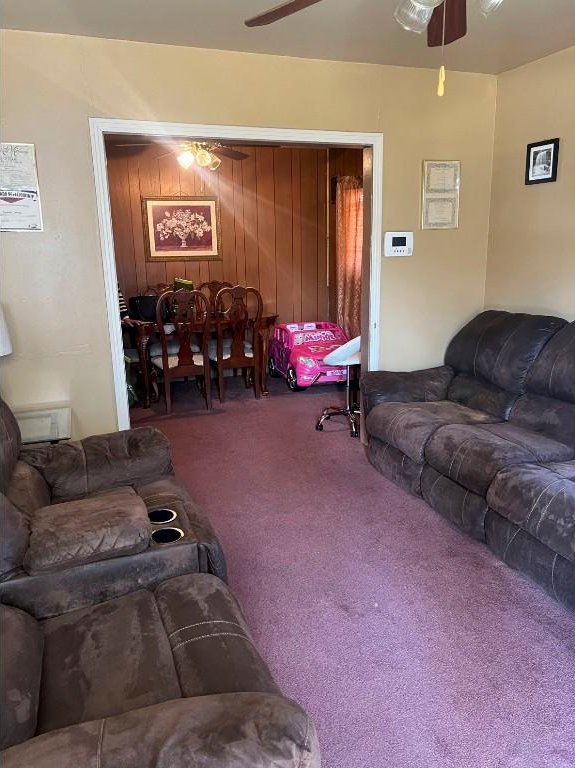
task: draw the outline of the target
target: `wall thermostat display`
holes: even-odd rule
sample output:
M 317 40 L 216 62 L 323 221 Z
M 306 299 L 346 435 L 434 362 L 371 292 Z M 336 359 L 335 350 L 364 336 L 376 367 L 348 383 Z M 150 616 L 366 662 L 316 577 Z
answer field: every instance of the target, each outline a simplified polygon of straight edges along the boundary
M 384 257 L 396 257 L 411 256 L 413 253 L 413 232 L 386 232 L 384 240 Z

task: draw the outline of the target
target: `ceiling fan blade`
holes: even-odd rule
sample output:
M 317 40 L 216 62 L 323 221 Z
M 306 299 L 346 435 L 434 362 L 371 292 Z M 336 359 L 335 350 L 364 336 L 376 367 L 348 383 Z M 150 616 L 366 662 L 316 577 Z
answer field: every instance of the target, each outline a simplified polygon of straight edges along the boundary
M 290 0 L 245 21 L 246 27 L 254 27 L 267 25 L 277 21 L 302 10 L 322 0 Z
M 443 16 L 445 12 L 445 45 L 449 44 L 465 36 L 467 31 L 466 0 L 445 0 L 443 4 L 435 8 L 427 29 L 429 47 L 442 46 L 443 30 Z
M 225 147 L 218 145 L 211 147 L 210 151 L 214 154 L 234 160 L 243 160 L 248 158 L 250 156 L 248 154 L 235 150 L 229 147 Z

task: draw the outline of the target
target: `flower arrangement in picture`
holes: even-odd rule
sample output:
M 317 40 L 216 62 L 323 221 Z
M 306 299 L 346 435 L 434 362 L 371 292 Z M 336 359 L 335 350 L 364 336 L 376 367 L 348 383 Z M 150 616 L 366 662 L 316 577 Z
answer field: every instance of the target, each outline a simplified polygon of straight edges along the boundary
M 178 209 L 173 212 L 165 211 L 165 217 L 156 226 L 156 230 L 161 241 L 165 240 L 174 235 L 182 241 L 180 247 L 185 248 L 189 237 L 199 240 L 208 232 L 212 229 L 202 214 L 188 209 Z
M 221 260 L 220 235 L 221 226 L 218 201 L 215 196 L 203 195 L 192 197 L 168 197 L 142 198 L 142 208 L 144 231 L 144 243 L 147 261 Z

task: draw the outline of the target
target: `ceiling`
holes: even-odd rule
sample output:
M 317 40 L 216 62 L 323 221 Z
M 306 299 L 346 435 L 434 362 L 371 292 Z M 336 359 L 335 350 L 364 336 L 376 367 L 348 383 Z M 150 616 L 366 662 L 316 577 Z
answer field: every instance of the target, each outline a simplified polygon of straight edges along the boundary
M 406 32 L 394 21 L 392 14 L 398 0 L 326 0 L 271 26 L 249 29 L 242 24 L 245 19 L 278 4 L 281 0 L 163 0 L 157 3 L 146 0 L 40 0 L 2 0 L 2 28 L 69 34 L 301 57 L 420 67 L 438 66 L 440 49 L 427 49 L 425 37 Z M 501 7 L 485 20 L 472 0 L 468 0 L 468 35 L 446 48 L 446 64 L 450 69 L 475 72 L 496 73 L 519 66 L 575 44 L 575 0 L 505 0 Z

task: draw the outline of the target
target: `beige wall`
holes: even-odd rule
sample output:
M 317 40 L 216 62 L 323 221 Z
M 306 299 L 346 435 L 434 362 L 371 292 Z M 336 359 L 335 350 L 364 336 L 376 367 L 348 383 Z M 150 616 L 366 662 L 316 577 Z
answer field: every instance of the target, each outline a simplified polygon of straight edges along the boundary
M 0 265 L 0 299 L 5 302 L 12 329 L 14 354 L 0 362 L 0 388 L 13 406 L 58 399 L 72 400 L 76 435 L 115 428 L 115 411 L 88 125 L 89 116 L 208 123 L 383 132 L 385 145 L 384 174 L 384 228 L 415 230 L 415 255 L 409 259 L 384 260 L 382 272 L 381 365 L 394 369 L 408 369 L 440 363 L 446 343 L 455 330 L 483 306 L 485 278 L 496 90 L 496 78 L 487 75 L 449 73 L 446 98 L 439 100 L 435 94 L 436 72 L 427 70 L 317 61 L 86 38 L 5 31 L 2 35 L 2 138 L 6 141 L 34 142 L 36 146 L 45 225 L 44 233 L 3 235 Z M 461 159 L 463 174 L 460 229 L 446 232 L 418 231 L 422 159 Z
M 491 217 L 486 288 L 486 306 L 529 312 L 557 314 L 569 319 L 575 318 L 575 48 L 571 48 L 501 75 L 498 82 L 497 108 Z M 558 177 L 555 183 L 536 185 L 524 185 L 526 145 L 530 142 L 560 137 Z

